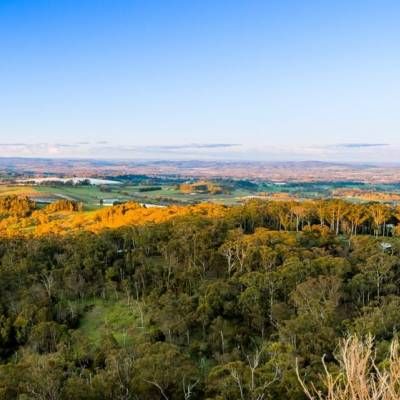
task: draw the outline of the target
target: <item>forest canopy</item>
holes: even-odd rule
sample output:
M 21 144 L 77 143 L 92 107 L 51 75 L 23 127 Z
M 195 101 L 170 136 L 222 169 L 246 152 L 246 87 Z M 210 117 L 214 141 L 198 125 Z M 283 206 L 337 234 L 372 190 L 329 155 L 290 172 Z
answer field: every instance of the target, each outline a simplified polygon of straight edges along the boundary
M 1 202 L 0 279 L 0 399 L 105 399 L 184 400 L 191 399 L 228 400 L 247 399 L 302 400 L 307 398 L 303 386 L 326 390 L 320 378 L 324 370 L 322 359 L 333 376 L 339 371 L 338 344 L 349 335 L 361 338 L 374 337 L 375 362 L 381 369 L 388 365 L 392 343 L 400 324 L 400 241 L 398 237 L 399 209 L 382 203 L 354 204 L 338 200 L 299 202 L 275 202 L 253 201 L 234 207 L 205 204 L 188 207 L 146 208 L 132 202 L 92 212 L 80 211 L 79 206 L 65 202 L 41 209 L 26 199 L 8 199 Z

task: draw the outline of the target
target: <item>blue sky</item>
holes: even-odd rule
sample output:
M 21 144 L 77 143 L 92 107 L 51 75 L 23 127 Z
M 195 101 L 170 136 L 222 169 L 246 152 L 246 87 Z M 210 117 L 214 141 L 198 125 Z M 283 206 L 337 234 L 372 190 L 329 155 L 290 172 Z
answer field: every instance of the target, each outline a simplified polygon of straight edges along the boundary
M 295 159 L 395 161 L 400 149 L 400 1 L 340 0 L 336 1 L 168 0 L 47 0 L 0 0 L 0 156 L 96 157 L 107 158 L 167 158 L 287 160 Z

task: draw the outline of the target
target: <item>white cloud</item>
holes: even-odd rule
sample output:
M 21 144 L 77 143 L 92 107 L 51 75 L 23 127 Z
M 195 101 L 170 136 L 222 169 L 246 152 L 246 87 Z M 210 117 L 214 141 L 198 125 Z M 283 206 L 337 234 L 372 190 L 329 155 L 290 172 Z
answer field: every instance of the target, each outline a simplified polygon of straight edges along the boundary
M 351 143 L 324 145 L 305 145 L 292 143 L 287 145 L 266 145 L 262 143 L 257 146 L 247 146 L 231 143 L 199 143 L 141 146 L 116 144 L 112 145 L 105 141 L 100 141 L 93 144 L 87 142 L 71 143 L 0 143 L 0 156 L 7 157 L 49 157 L 82 158 L 91 158 L 158 159 L 204 159 L 263 160 L 268 161 L 310 160 L 333 161 L 396 161 L 400 150 L 400 146 L 381 143 Z

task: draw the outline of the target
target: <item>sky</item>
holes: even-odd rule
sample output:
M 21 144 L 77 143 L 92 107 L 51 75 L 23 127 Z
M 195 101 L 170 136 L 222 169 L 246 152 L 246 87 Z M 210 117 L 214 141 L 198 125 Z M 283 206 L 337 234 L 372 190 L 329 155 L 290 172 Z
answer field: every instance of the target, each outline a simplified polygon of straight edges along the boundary
M 400 2 L 384 0 L 314 0 L 141 0 L 0 0 L 0 156 L 147 159 L 331 160 L 336 161 L 397 161 L 400 149 Z

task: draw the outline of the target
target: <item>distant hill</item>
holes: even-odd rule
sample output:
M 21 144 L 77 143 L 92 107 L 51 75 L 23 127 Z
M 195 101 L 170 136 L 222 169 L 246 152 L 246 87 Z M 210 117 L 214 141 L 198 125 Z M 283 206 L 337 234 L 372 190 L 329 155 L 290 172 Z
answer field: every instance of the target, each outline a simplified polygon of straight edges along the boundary
M 195 178 L 202 180 L 207 180 L 215 178 L 266 180 L 274 182 L 286 182 L 357 181 L 369 183 L 389 183 L 400 182 L 400 164 L 348 163 L 313 161 L 281 161 L 277 162 L 265 161 L 199 161 L 195 160 L 175 161 L 155 160 L 149 161 L 81 159 L 77 160 L 57 159 L 9 158 L 0 158 L 0 179 L 17 179 L 23 177 L 81 176 L 102 178 L 129 175 L 145 175 L 151 177 L 162 176 L 176 179 Z

